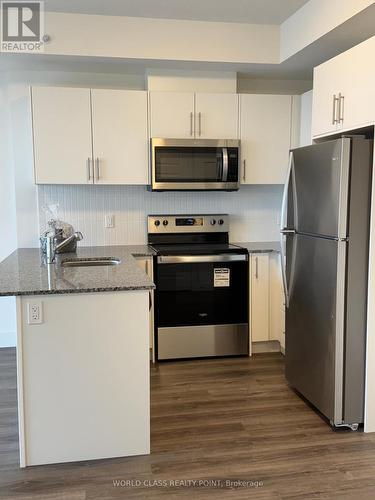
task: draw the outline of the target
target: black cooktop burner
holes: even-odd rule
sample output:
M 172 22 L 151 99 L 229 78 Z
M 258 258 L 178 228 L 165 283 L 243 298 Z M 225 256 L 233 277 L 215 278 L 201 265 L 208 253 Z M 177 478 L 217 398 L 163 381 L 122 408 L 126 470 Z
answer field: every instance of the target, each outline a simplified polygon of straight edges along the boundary
M 249 252 L 247 250 L 241 247 L 231 244 L 212 244 L 170 244 L 164 245 L 158 244 L 150 246 L 156 251 L 158 255 L 210 255 L 225 254 L 229 253 L 234 254 L 246 254 Z

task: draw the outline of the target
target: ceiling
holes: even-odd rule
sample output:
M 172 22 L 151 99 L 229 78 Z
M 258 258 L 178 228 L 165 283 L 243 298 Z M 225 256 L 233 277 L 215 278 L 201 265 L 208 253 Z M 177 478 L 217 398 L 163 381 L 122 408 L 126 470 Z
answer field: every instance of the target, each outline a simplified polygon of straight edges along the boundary
M 306 3 L 309 0 L 104 0 L 45 0 L 45 7 L 47 11 L 105 15 L 176 19 L 223 22 L 262 24 L 280 24 Z

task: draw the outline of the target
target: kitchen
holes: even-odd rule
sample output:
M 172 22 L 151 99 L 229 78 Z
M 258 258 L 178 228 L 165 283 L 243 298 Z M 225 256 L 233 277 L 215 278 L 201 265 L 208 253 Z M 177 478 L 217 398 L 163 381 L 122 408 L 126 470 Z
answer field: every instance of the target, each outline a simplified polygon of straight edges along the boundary
M 14 168 L 6 202 L 15 216 L 14 226 L 4 217 L 8 245 L 1 267 L 2 314 L 11 324 L 3 329 L 17 332 L 20 463 L 27 475 L 51 467 L 58 475 L 58 466 L 41 465 L 139 455 L 122 463 L 135 465 L 150 452 L 150 409 L 151 413 L 151 459 L 156 471 L 160 461 L 161 477 L 168 477 L 168 453 L 177 453 L 175 467 L 178 478 L 178 451 L 185 436 L 190 458 L 179 456 L 182 463 L 192 457 L 222 451 L 211 441 L 230 443 L 241 454 L 267 426 L 262 404 L 269 410 L 279 401 L 278 415 L 308 422 L 326 440 L 333 440 L 331 426 L 290 389 L 283 375 L 285 344 L 285 310 L 290 274 L 283 275 L 285 259 L 291 263 L 280 241 L 280 228 L 293 229 L 285 220 L 287 180 L 299 167 L 297 152 L 289 159 L 289 150 L 328 138 L 355 143 L 353 138 L 340 139 L 342 133 L 362 135 L 368 144 L 373 137 L 372 89 L 355 80 L 361 100 L 353 108 L 349 92 L 352 73 L 347 78 L 342 68 L 356 66 L 356 75 L 370 71 L 364 61 L 373 53 L 373 40 L 363 27 L 362 39 L 370 38 L 330 60 L 323 48 L 314 73 L 314 80 L 255 80 L 228 69 L 230 64 L 208 68 L 199 63 L 189 69 L 144 61 L 143 66 L 128 62 L 127 73 L 119 69 L 116 61 L 107 60 L 108 41 L 101 46 L 102 61 L 57 57 L 59 50 L 70 52 L 60 45 L 58 22 L 70 22 L 84 13 L 45 12 L 51 34 L 42 56 L 5 55 L 6 85 L 4 100 L 4 154 Z M 200 296 L 200 329 L 216 325 L 210 315 L 221 317 L 217 324 L 231 325 L 233 338 L 239 340 L 234 351 L 218 341 L 225 333 L 206 328 L 208 351 L 202 351 L 202 330 L 183 332 L 185 340 L 174 343 L 189 350 L 165 355 L 182 361 L 165 361 L 162 338 L 169 337 L 164 353 L 170 349 L 170 330 L 186 327 L 177 322 L 193 303 L 191 294 L 179 303 L 180 290 L 168 288 L 170 282 L 180 283 L 184 295 L 186 284 L 194 290 L 207 286 L 210 294 L 227 293 L 226 302 L 236 293 L 235 305 L 244 300 L 246 318 L 232 307 L 234 317 L 225 317 L 225 303 L 206 302 Z M 180 177 L 166 193 L 166 182 L 175 175 L 176 158 L 171 162 L 167 155 L 176 153 L 180 174 L 188 165 L 189 183 L 202 183 L 202 169 L 211 164 L 219 177 L 214 182 L 229 182 L 231 154 L 235 155 L 237 186 L 225 185 L 223 190 L 192 190 Z M 365 432 L 337 435 L 339 442 L 361 446 L 373 428 L 372 402 L 368 392 L 365 417 L 348 422 L 334 418 L 332 424 L 365 424 Z M 73 235 L 77 242 L 77 254 L 55 252 L 56 239 L 46 232 L 50 218 L 72 224 L 64 226 L 63 237 Z M 162 273 L 188 257 L 197 263 L 187 282 Z M 222 468 L 220 475 L 266 477 L 265 470 L 248 467 L 245 474 L 237 461 L 231 469 Z M 39 235 L 51 241 L 46 257 L 39 252 Z M 186 471 L 181 464 L 182 477 L 203 477 L 192 465 Z M 178 425 L 179 418 L 191 417 L 199 426 Z M 192 447 L 191 439 L 194 435 L 205 443 L 201 449 Z M 164 175 L 163 186 L 157 185 L 157 167 Z M 372 337 L 367 338 L 367 358 L 371 359 Z M 367 363 L 367 386 L 372 379 L 371 363 Z M 268 86 L 268 93 L 255 92 L 256 85 Z M 126 474 L 119 461 L 115 477 Z M 340 80 L 334 84 L 337 64 L 341 67 Z M 18 56 L 23 69 L 11 69 Z M 370 266 L 369 303 L 372 296 L 372 271 Z M 252 435 L 250 414 L 258 433 Z M 236 269 L 244 265 L 238 284 Z M 192 264 L 184 262 L 184 277 Z M 214 408 L 221 409 L 222 418 L 215 416 Z M 91 388 L 86 395 L 82 400 L 82 388 Z M 206 260 L 215 256 L 219 265 Z M 124 400 L 112 397 L 124 392 Z M 354 13 L 352 23 L 361 23 Z M 170 429 L 162 420 L 167 415 Z M 176 312 L 173 326 L 168 322 Z M 181 322 L 193 327 L 190 319 Z M 366 329 L 371 330 L 371 314 Z M 299 388 L 292 376 L 292 387 Z

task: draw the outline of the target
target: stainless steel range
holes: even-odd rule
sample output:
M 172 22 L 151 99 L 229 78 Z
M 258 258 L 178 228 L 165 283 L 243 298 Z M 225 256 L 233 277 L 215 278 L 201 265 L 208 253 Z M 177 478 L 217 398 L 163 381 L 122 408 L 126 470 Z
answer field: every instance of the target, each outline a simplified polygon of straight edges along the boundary
M 219 356 L 248 355 L 249 347 L 248 253 L 246 249 L 229 243 L 229 215 L 207 215 L 153 215 L 148 217 L 148 242 L 156 252 L 154 267 L 156 288 L 155 301 L 155 338 L 156 356 L 158 360 L 179 359 Z

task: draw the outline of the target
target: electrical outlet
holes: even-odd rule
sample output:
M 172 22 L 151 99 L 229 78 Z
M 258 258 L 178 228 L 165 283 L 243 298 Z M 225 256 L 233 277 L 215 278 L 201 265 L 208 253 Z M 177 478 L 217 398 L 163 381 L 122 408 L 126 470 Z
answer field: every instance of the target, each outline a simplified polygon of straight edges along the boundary
M 43 313 L 42 302 L 31 302 L 27 304 L 28 310 L 28 323 L 29 325 L 34 324 L 39 324 L 43 323 Z
M 109 214 L 105 216 L 105 228 L 114 228 L 115 226 L 115 218 L 114 214 Z

